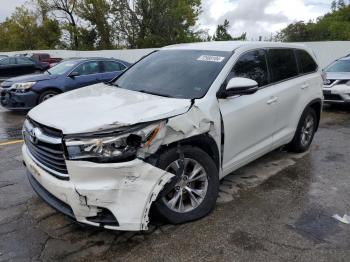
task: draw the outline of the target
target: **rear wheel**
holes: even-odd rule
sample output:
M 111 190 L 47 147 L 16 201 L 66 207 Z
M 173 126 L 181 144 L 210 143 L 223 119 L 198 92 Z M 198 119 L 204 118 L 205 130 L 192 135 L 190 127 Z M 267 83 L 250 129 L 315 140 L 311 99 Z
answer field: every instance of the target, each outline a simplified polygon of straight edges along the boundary
M 161 155 L 158 167 L 167 171 L 175 175 L 171 182 L 166 185 L 154 205 L 154 211 L 173 224 L 182 223 L 198 219 L 208 214 L 214 207 L 217 199 L 219 183 L 218 176 L 218 171 L 214 161 L 210 158 L 206 152 L 198 148 L 190 146 L 183 146 L 180 153 L 176 148 L 171 149 L 165 152 Z
M 59 94 L 57 91 L 52 90 L 48 90 L 48 91 L 43 92 L 40 96 L 38 100 L 38 104 L 39 104 Z
M 304 152 L 308 150 L 313 140 L 317 126 L 317 118 L 315 110 L 311 108 L 307 108 L 304 112 L 300 120 L 294 137 L 292 141 L 288 146 L 288 149 L 293 152 L 300 153 Z

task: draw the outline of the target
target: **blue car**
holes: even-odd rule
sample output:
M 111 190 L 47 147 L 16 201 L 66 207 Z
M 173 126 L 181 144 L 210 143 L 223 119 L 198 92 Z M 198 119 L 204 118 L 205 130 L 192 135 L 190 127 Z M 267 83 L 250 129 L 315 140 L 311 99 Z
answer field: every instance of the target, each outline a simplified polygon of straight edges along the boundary
M 115 78 L 128 68 L 130 64 L 121 60 L 101 58 L 81 58 L 63 61 L 47 71 L 43 74 L 35 75 L 29 75 L 18 77 L 8 79 L 1 84 L 0 91 L 0 101 L 2 106 L 11 110 L 29 110 L 42 102 L 58 94 L 101 82 L 108 82 Z

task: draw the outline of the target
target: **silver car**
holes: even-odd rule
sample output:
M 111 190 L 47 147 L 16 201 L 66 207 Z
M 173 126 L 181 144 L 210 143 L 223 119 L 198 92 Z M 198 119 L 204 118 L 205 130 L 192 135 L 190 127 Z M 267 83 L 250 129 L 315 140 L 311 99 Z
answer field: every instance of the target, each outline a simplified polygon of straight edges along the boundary
M 325 98 L 324 102 L 330 104 L 339 104 L 350 103 L 350 56 L 348 56 L 335 61 L 327 67 L 324 71 L 324 83 L 323 88 L 324 98 Z

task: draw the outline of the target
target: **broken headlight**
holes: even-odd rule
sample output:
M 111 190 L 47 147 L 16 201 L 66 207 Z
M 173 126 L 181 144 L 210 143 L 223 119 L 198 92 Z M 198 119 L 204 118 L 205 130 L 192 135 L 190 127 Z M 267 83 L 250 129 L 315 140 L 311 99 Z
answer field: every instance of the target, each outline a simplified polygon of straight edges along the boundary
M 84 159 L 99 162 L 116 162 L 129 159 L 134 158 L 139 150 L 147 151 L 150 148 L 159 142 L 160 138 L 163 138 L 165 134 L 164 125 L 165 127 L 165 121 L 155 123 L 134 131 L 113 136 L 105 134 L 92 138 L 70 138 L 65 140 L 69 159 L 74 160 Z

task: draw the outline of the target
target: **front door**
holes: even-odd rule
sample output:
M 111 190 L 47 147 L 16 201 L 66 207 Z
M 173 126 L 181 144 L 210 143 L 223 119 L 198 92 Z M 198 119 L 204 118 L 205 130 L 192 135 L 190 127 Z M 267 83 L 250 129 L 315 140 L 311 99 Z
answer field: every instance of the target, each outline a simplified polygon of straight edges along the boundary
M 101 72 L 100 74 L 101 69 L 100 62 L 98 61 L 88 61 L 80 65 L 75 69 L 72 71 L 77 72 L 77 76 L 71 76 L 73 77 L 67 76 L 65 82 L 66 91 L 68 91 L 87 86 L 95 84 L 101 81 L 100 78 Z
M 225 175 L 230 172 L 260 156 L 270 151 L 272 147 L 272 139 L 275 129 L 276 113 L 274 90 L 273 86 L 267 86 L 269 82 L 269 76 L 267 67 L 266 52 L 263 50 L 254 50 L 242 55 L 236 63 L 232 70 L 228 80 L 234 77 L 243 77 L 252 79 L 258 82 L 260 89 L 254 94 L 241 96 L 231 97 L 224 99 L 219 99 L 219 104 L 223 120 L 224 130 L 224 139 L 223 168 Z

